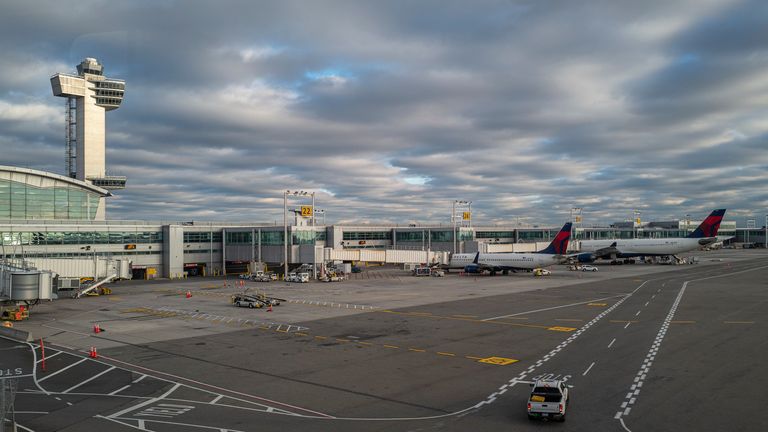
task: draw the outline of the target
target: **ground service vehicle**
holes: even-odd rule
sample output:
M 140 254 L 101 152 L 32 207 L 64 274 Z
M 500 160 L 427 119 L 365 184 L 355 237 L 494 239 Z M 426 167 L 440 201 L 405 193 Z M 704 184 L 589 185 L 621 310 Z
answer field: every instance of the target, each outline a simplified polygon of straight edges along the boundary
M 596 272 L 598 271 L 598 268 L 596 266 L 588 265 L 584 265 L 582 266 L 581 267 L 581 271 L 585 271 Z
M 264 306 L 263 302 L 252 296 L 240 294 L 241 295 L 234 295 L 232 298 L 232 303 L 237 307 L 260 308 Z
M 551 418 L 560 421 L 565 421 L 566 413 L 569 401 L 569 390 L 563 381 L 555 380 L 537 380 L 535 383 L 531 384 L 533 388 L 527 406 L 527 412 L 529 419 L 547 419 Z
M 551 275 L 551 271 L 544 269 L 539 268 L 534 270 L 534 276 L 547 276 Z

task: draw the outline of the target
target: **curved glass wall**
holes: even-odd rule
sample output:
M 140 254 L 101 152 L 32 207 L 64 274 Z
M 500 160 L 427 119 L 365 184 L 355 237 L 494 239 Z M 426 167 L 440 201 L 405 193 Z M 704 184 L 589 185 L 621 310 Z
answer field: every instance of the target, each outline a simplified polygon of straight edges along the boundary
M 40 187 L 20 182 L 0 178 L 0 219 L 40 219 L 49 220 L 58 219 L 81 220 L 94 220 L 99 206 L 99 194 L 74 186 L 59 182 L 55 186 L 47 187 Z

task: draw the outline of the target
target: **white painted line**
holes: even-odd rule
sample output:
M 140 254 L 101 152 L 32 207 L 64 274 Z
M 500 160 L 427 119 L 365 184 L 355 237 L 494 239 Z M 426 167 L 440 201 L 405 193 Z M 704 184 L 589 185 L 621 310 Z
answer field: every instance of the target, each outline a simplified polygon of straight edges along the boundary
M 39 379 L 38 382 L 41 382 L 56 375 L 82 363 L 89 359 L 85 358 L 84 358 L 70 365 L 51 374 Z
M 627 295 L 617 295 L 613 296 L 574 303 L 563 305 L 540 309 L 522 312 L 506 315 L 483 319 L 482 321 L 490 321 L 510 317 L 535 313 L 545 311 L 568 307 L 590 303 L 598 301 L 605 300 L 618 297 L 624 297 Z
M 624 328 L 624 329 L 628 328 L 631 323 L 632 322 L 627 322 L 627 323 Z
M 116 368 L 117 367 L 113 366 L 109 368 L 83 381 L 78 384 L 71 387 L 63 391 L 62 393 L 67 393 L 72 390 L 81 386 L 91 381 L 92 381 Z
M 592 362 L 588 368 L 586 369 L 582 375 L 582 376 L 586 376 L 594 365 L 595 365 L 595 362 Z
M 21 425 L 21 424 L 16 423 L 15 426 L 20 429 L 26 431 L 30 432 L 34 432 L 33 430 Z
M 129 384 L 114 391 L 108 394 L 110 395 L 114 395 L 121 392 L 122 391 L 130 387 L 130 384 Z
M 607 348 L 611 348 L 611 346 L 615 343 L 616 339 L 617 338 L 613 338 L 613 339 L 610 343 Z
M 644 306 L 647 307 L 649 305 L 649 301 L 647 302 L 646 302 Z
M 141 376 L 132 382 L 133 384 L 134 382 L 134 384 L 139 382 L 143 380 L 143 379 L 147 377 L 147 375 L 141 375 Z
M 62 351 L 58 351 L 53 354 L 45 357 L 45 360 L 48 360 L 62 353 Z M 36 363 L 40 363 L 43 361 L 42 357 L 41 359 L 36 361 Z
M 210 404 L 215 404 L 225 396 L 223 395 L 219 395 L 210 402 Z
M 638 310 L 635 315 L 636 316 L 638 316 L 641 312 L 642 311 Z

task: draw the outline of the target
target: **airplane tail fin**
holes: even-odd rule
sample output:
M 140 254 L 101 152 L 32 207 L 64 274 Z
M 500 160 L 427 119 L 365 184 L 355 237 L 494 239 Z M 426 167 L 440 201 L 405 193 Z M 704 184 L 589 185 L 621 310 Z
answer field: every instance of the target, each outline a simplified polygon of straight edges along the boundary
M 694 231 L 687 236 L 689 238 L 703 238 L 714 237 L 716 236 L 725 213 L 727 209 L 717 209 L 712 212 Z
M 547 248 L 546 248 L 536 253 L 549 254 L 565 255 L 566 253 L 571 234 L 572 223 L 568 221 L 562 228 Z

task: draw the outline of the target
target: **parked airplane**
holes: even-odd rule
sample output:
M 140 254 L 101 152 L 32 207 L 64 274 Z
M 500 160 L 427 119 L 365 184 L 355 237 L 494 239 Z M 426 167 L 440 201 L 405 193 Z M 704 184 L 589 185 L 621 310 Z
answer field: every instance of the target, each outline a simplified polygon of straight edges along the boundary
M 674 238 L 657 238 L 602 240 L 585 240 L 581 241 L 580 253 L 574 255 L 579 262 L 593 262 L 598 259 L 608 259 L 612 260 L 623 259 L 627 260 L 635 257 L 646 256 L 674 256 L 679 253 L 693 250 L 717 242 L 717 233 L 726 210 L 727 209 L 719 209 L 713 211 L 695 230 L 686 237 Z
M 527 253 L 472 253 L 452 254 L 448 268 L 462 268 L 469 273 L 481 273 L 488 270 L 492 275 L 500 271 L 506 274 L 510 271 L 525 270 L 547 267 L 562 262 L 566 257 L 566 252 L 571 233 L 571 222 L 564 225 L 547 248 L 537 252 Z

